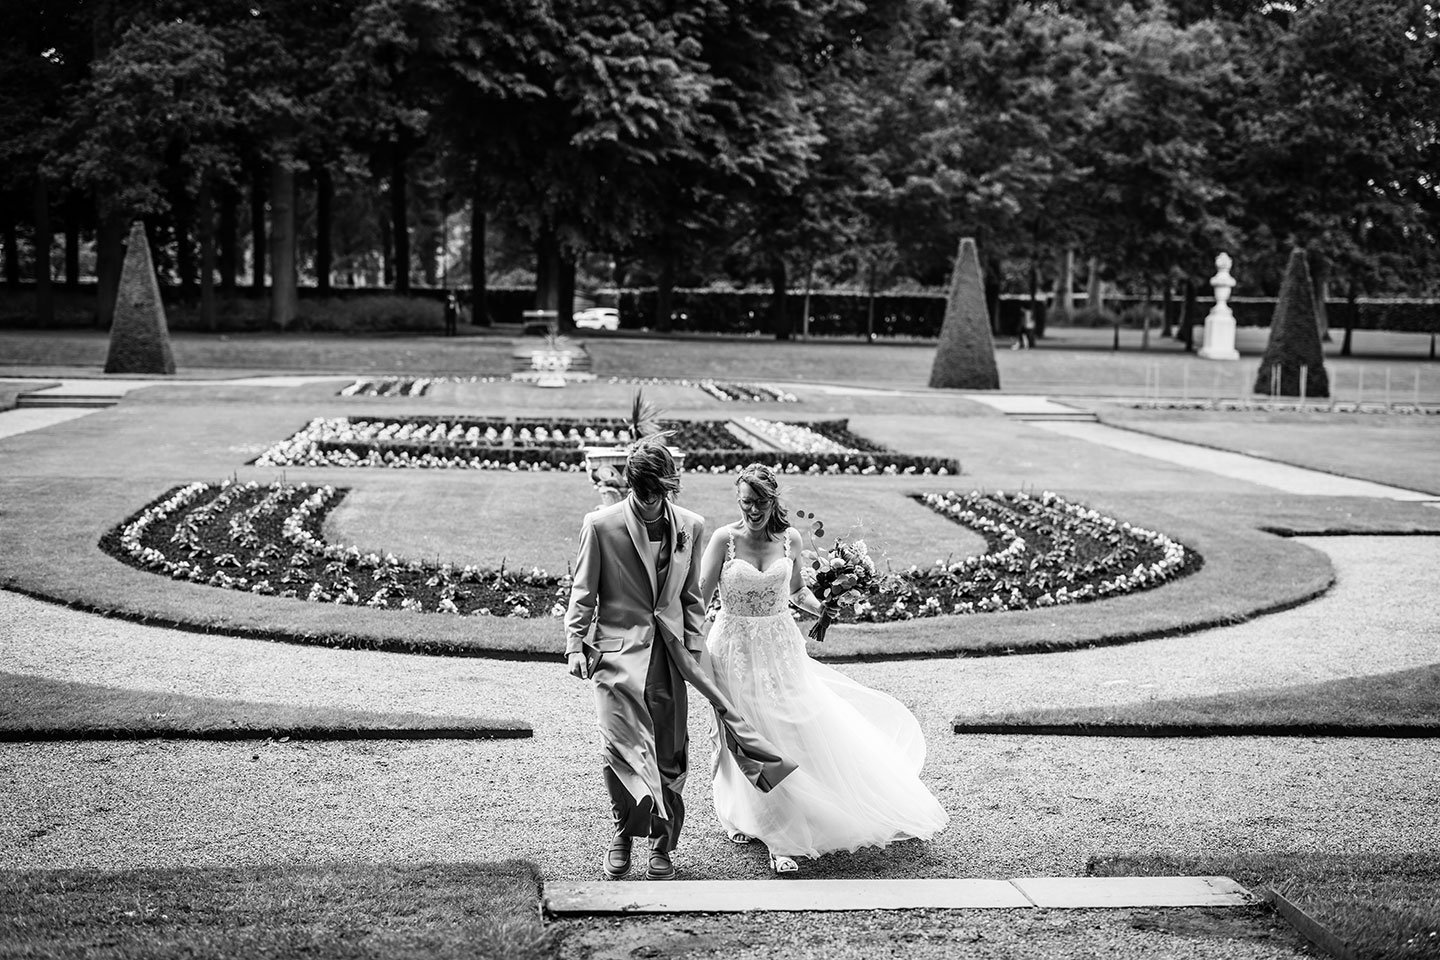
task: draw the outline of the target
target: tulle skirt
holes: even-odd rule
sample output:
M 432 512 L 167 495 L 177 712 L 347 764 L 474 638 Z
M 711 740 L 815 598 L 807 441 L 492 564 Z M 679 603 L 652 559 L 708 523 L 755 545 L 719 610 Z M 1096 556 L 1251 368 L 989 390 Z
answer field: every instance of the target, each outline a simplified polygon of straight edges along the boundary
M 744 833 L 765 843 L 776 854 L 813 857 L 828 852 L 883 845 L 900 839 L 928 839 L 948 823 L 948 815 L 918 777 L 927 751 L 919 721 L 896 699 L 855 682 L 838 671 L 807 656 L 803 635 L 790 615 L 742 616 L 720 611 L 707 642 L 716 682 L 736 709 L 798 769 L 767 794 L 754 789 L 725 750 L 716 749 L 712 791 L 719 821 L 727 831 Z

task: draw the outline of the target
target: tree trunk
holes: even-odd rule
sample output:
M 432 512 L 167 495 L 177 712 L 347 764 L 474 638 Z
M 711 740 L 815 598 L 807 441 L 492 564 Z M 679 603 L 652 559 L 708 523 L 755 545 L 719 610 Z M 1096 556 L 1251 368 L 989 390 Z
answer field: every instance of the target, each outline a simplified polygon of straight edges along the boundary
M 83 217 L 83 201 L 80 195 L 72 193 L 67 196 L 65 204 L 65 279 L 67 288 L 73 290 L 78 288 L 80 279 L 79 254 L 81 222 Z
M 1162 312 L 1163 316 L 1163 325 L 1161 333 L 1161 338 L 1169 338 L 1174 335 L 1173 326 L 1173 282 L 1167 274 L 1164 284 Z
M 113 321 L 123 263 L 124 245 L 127 232 L 124 218 L 119 214 L 112 212 L 107 214 L 102 213 L 97 238 L 97 275 L 96 326 L 101 329 L 108 329 Z
M 488 305 L 487 254 L 487 215 L 477 197 L 472 208 L 471 247 L 471 289 L 472 324 L 490 326 L 491 322 Z
M 187 303 L 192 302 L 197 292 L 197 273 L 194 247 L 192 240 L 192 231 L 195 214 L 193 204 L 182 186 L 176 189 L 173 196 L 170 219 L 175 250 L 175 264 L 182 296 Z
M 317 164 L 314 169 L 316 188 L 316 254 L 315 267 L 318 291 L 326 294 L 331 290 L 333 260 L 332 237 L 332 212 L 334 192 L 333 179 L 327 165 Z
M 265 290 L 266 280 L 266 209 L 265 170 L 257 164 L 252 173 L 250 198 L 251 218 L 251 245 L 252 249 L 251 288 L 257 292 Z
M 1067 249 L 1058 257 L 1054 304 L 1065 322 L 1069 322 L 1074 313 L 1074 286 L 1075 256 L 1074 249 Z
M 272 280 L 271 287 L 270 320 L 273 327 L 281 331 L 287 329 L 298 316 L 298 294 L 296 264 L 295 174 L 281 159 L 272 162 L 271 173 L 271 234 L 270 255 Z
M 770 306 L 770 327 L 776 339 L 784 341 L 791 339 L 791 326 L 786 306 L 787 288 L 787 271 L 783 258 L 772 257 L 769 271 L 772 289 L 772 296 Z
M 217 233 L 219 288 L 224 291 L 233 291 L 236 285 L 238 254 L 237 233 L 238 229 L 237 216 L 238 197 L 233 185 L 227 182 L 221 184 L 220 189 L 218 235 Z
M 1087 310 L 1098 312 L 1103 310 L 1105 306 L 1103 285 L 1098 258 L 1091 256 L 1088 261 L 1087 284 Z
M 1150 344 L 1150 317 L 1153 289 L 1147 281 L 1144 290 L 1144 306 L 1142 312 L 1142 350 L 1148 351 Z
M 657 281 L 655 312 L 653 320 L 654 329 L 660 332 L 668 332 L 672 331 L 673 296 L 675 273 L 675 258 L 671 248 L 668 244 L 660 255 L 660 269 Z
M 52 327 L 54 322 L 54 303 L 52 285 L 51 250 L 53 235 L 50 219 L 48 183 L 43 176 L 37 174 L 34 199 L 35 225 L 35 317 L 39 327 Z
M 1029 274 L 1029 303 L 1028 308 L 1030 316 L 1034 318 L 1037 329 L 1039 324 L 1039 318 L 1041 313 L 1038 294 L 1039 282 L 1039 268 L 1032 257 Z M 1023 315 L 1017 334 L 1023 337 L 1025 333 Z
M 411 267 L 410 240 L 408 224 L 408 181 L 407 166 L 409 151 L 408 134 L 402 129 L 397 132 L 392 144 L 390 187 L 390 212 L 392 241 L 394 249 L 394 289 L 401 294 L 410 292 L 410 271 Z
M 871 343 L 875 342 L 874 324 L 876 295 L 877 269 L 876 261 L 872 258 L 869 265 L 867 288 L 868 288 L 866 326 L 866 340 Z
M 1003 274 L 1003 264 L 1000 260 L 993 258 L 987 258 L 985 273 L 983 280 L 987 311 L 989 316 L 992 336 L 999 333 L 1001 284 L 1000 279 Z
M 1312 260 L 1312 280 L 1317 323 L 1319 334 L 1322 342 L 1330 342 L 1327 304 L 1329 283 L 1329 262 L 1327 258 L 1317 255 Z
M 19 286 L 18 232 L 14 218 L 7 218 L 4 225 L 4 273 L 7 286 L 13 288 Z
M 1351 357 L 1352 339 L 1353 329 L 1358 321 L 1358 293 L 1356 285 L 1352 282 L 1349 288 L 1347 299 L 1346 322 L 1340 354 L 1344 357 Z
M 1185 291 L 1184 300 L 1181 310 L 1181 338 L 1185 346 L 1186 352 L 1194 352 L 1194 330 L 1197 308 L 1195 283 L 1188 276 L 1185 282 Z
M 394 254 L 393 233 L 388 211 L 379 218 L 382 261 L 381 281 L 383 286 L 391 288 L 394 284 Z
M 558 261 L 557 304 L 556 327 L 557 331 L 571 332 L 575 331 L 573 312 L 577 266 L 577 259 L 574 253 L 566 251 L 561 253 Z
M 197 201 L 197 226 L 200 244 L 200 323 L 203 329 L 213 332 L 219 329 L 216 307 L 215 284 L 216 261 L 217 261 L 212 177 L 208 173 L 202 176 Z
M 491 322 L 488 309 L 487 284 L 486 246 L 487 215 L 481 199 L 478 181 L 472 199 L 470 248 L 471 296 L 472 324 L 489 326 Z
M 559 311 L 561 279 L 560 252 L 558 238 L 553 228 L 547 226 L 543 228 L 535 243 L 536 259 L 536 296 L 534 309 L 547 312 L 558 318 Z

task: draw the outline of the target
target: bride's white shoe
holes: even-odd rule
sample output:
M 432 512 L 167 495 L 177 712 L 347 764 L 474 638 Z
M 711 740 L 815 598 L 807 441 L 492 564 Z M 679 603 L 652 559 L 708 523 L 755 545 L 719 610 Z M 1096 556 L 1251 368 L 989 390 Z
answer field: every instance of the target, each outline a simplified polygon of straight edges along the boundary
M 739 845 L 748 845 L 751 841 L 751 837 L 741 832 L 737 831 L 735 832 L 727 832 L 728 839 L 733 843 Z
M 782 855 L 771 854 L 769 860 L 771 870 L 777 874 L 797 873 L 799 870 L 799 865 L 793 858 Z

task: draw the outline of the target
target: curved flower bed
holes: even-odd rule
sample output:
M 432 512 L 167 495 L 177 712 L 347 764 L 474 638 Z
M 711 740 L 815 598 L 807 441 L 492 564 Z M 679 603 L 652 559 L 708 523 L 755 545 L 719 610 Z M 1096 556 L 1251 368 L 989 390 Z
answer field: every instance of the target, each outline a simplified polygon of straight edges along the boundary
M 323 541 L 322 520 L 347 492 L 333 486 L 246 483 L 192 484 L 171 489 L 101 538 L 101 549 L 131 565 L 179 580 L 306 601 L 451 614 L 528 618 L 562 616 L 571 579 L 535 569 L 517 572 L 396 558 Z M 1200 556 L 1160 533 L 1132 526 L 1049 493 L 949 493 L 916 497 L 938 512 L 985 535 L 990 549 L 983 555 L 892 574 L 880 594 L 857 605 L 845 618 L 865 622 L 887 622 L 947 614 L 996 612 L 1090 601 L 1153 587 L 1200 568 Z
M 855 619 L 874 623 L 928 616 L 1021 610 L 1094 600 L 1151 588 L 1200 568 L 1201 556 L 1159 532 L 1135 527 L 1048 492 L 1035 496 L 1021 492 L 953 493 L 924 495 L 916 499 L 957 523 L 982 533 L 990 550 L 952 564 L 940 562 L 928 569 L 913 567 L 897 575 L 875 599 L 856 607 Z
M 315 418 L 293 436 L 271 447 L 253 461 L 256 466 L 310 466 L 583 471 L 585 446 L 625 444 L 632 439 L 623 420 L 606 418 L 537 420 L 415 416 L 404 419 Z M 674 431 L 673 445 L 686 451 L 686 470 L 717 473 L 733 471 L 761 459 L 788 473 L 873 475 L 880 474 L 958 475 L 959 465 L 954 459 L 915 456 L 888 451 L 850 433 L 846 420 L 798 424 L 756 420 L 796 450 L 763 453 L 747 447 L 725 427 L 726 421 L 676 421 L 664 421 L 661 428 Z
M 342 500 L 345 491 L 329 486 L 294 485 L 278 482 L 267 485 L 251 483 L 191 484 L 170 490 L 102 538 L 101 548 L 129 564 L 180 580 L 255 593 L 319 602 L 456 614 L 522 617 L 560 616 L 569 595 L 569 579 L 535 569 L 520 573 L 383 556 L 325 542 L 320 535 L 324 515 Z

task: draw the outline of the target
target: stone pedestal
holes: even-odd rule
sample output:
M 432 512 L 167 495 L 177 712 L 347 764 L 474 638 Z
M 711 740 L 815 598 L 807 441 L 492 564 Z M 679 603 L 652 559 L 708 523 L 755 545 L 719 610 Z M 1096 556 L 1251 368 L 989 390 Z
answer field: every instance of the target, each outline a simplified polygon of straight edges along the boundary
M 1229 271 L 1232 264 L 1231 258 L 1222 252 L 1216 259 L 1217 273 L 1211 279 L 1215 302 L 1205 319 L 1202 346 L 1198 353 L 1201 358 L 1213 360 L 1239 360 L 1239 354 L 1234 345 L 1236 322 L 1227 302 L 1235 282 Z

